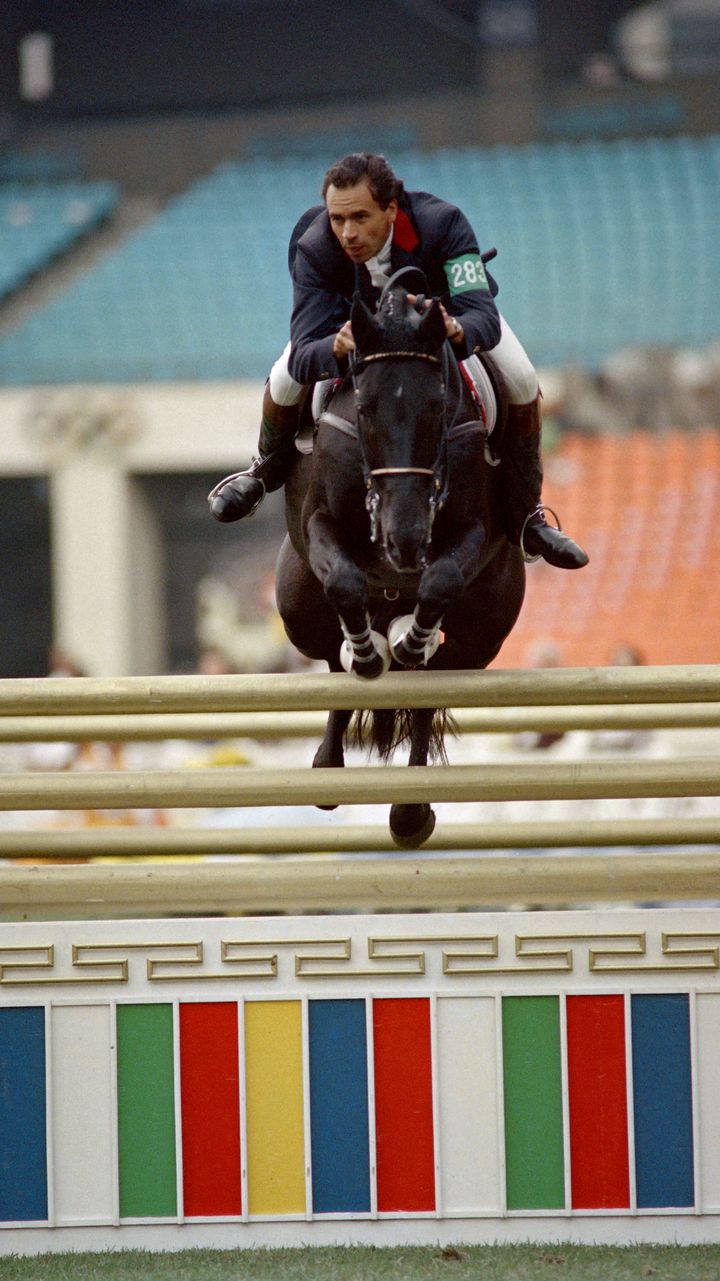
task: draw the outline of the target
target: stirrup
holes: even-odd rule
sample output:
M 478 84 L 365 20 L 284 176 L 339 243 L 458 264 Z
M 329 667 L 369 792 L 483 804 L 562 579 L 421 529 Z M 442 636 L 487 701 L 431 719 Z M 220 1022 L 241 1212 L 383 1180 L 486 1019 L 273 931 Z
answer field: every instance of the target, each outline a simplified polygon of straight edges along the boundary
M 558 532 L 562 532 L 562 528 L 560 520 L 556 512 L 550 507 L 540 503 L 533 510 L 529 512 L 524 521 L 520 532 L 519 545 L 525 563 L 528 564 L 534 563 L 543 558 L 541 552 L 531 556 L 526 550 L 524 543 L 524 537 L 526 529 L 530 521 L 537 515 L 543 515 L 546 511 L 553 517 L 556 523 L 555 527 Z

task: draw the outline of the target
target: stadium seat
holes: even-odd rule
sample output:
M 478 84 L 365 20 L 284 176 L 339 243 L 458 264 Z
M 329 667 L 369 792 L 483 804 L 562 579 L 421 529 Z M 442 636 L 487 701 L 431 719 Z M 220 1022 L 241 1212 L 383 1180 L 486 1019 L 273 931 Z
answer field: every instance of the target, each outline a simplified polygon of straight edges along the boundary
M 720 242 L 716 230 L 720 193 L 720 137 L 678 138 L 539 143 L 526 147 L 442 149 L 430 152 L 400 147 L 388 157 L 408 187 L 433 191 L 463 208 L 475 226 L 482 248 L 499 248 L 492 270 L 500 285 L 499 305 L 537 365 L 600 368 L 607 357 L 625 345 L 701 345 L 720 337 L 716 299 L 720 293 Z M 292 225 L 306 207 L 318 202 L 322 168 L 317 154 L 269 156 L 260 149 L 248 159 L 225 163 L 177 198 L 101 262 L 0 341 L 0 383 L 17 385 L 95 380 L 262 378 L 287 340 L 291 295 L 285 252 Z M 9 215 L 8 234 L 0 239 L 0 281 L 21 280 L 23 271 L 37 270 L 41 252 L 33 237 L 47 222 L 37 211 L 28 222 L 23 196 L 0 187 L 0 226 Z M 55 252 L 85 224 L 80 215 L 89 190 L 82 183 L 74 196 L 65 196 L 63 232 L 47 232 Z
M 0 298 L 16 290 L 32 276 L 98 226 L 115 208 L 119 199 L 118 187 L 112 182 L 84 183 L 36 183 L 0 182 Z

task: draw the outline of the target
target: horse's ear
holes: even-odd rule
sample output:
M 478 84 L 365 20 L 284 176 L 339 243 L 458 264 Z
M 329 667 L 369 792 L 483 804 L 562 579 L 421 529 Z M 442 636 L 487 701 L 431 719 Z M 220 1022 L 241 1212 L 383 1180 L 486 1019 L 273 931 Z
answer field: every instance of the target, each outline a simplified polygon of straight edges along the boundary
M 359 354 L 368 354 L 380 348 L 380 329 L 376 319 L 365 303 L 360 294 L 356 293 L 353 299 L 350 318 L 353 337 Z
M 438 352 L 446 338 L 445 324 L 438 300 L 435 298 L 424 315 L 418 328 L 417 335 L 421 342 L 427 345 L 432 352 Z

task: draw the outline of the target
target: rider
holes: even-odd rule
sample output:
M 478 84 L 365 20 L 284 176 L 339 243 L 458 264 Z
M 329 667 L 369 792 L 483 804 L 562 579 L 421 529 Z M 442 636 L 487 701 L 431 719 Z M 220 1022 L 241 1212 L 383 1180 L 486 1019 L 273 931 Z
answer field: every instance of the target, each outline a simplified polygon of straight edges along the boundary
M 288 254 L 294 295 L 289 345 L 272 368 L 265 390 L 257 457 L 249 469 L 222 480 L 208 496 L 212 512 L 218 521 L 234 521 L 254 512 L 266 492 L 282 487 L 291 467 L 301 402 L 310 383 L 342 376 L 355 346 L 349 319 L 352 296 L 357 291 L 372 308 L 389 277 L 403 266 L 415 266 L 425 274 L 431 295 L 442 296 L 446 336 L 459 362 L 478 352 L 487 353 L 500 373 L 509 404 L 501 452 L 501 474 L 507 536 L 531 557 L 540 556 L 557 567 L 571 569 L 585 566 L 589 557 L 568 535 L 546 523 L 541 502 L 542 467 L 540 393 L 537 375 L 525 351 L 494 303 L 497 286 L 483 267 L 475 234 L 461 210 L 425 192 L 408 192 L 382 156 L 360 152 L 346 157 L 327 170 L 322 187 L 323 204 L 306 211 L 292 233 Z

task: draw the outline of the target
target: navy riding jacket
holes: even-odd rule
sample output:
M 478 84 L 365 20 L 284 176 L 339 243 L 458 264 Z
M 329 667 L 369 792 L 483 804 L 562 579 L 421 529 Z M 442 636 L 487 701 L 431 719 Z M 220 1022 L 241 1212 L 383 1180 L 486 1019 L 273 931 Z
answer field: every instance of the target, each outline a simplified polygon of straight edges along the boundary
M 465 335 L 464 344 L 454 344 L 454 351 L 460 360 L 472 352 L 490 350 L 500 339 L 500 317 L 494 301 L 498 286 L 482 265 L 477 238 L 466 216 L 456 207 L 425 192 L 404 192 L 400 202 L 391 245 L 391 272 L 407 266 L 419 267 L 425 274 L 431 296 L 440 297 L 449 312 L 461 321 Z M 353 294 L 357 291 L 372 308 L 380 292 L 373 287 L 366 266 L 352 263 L 332 230 L 325 206 L 315 206 L 304 214 L 293 231 L 289 248 L 289 265 L 293 283 L 293 301 L 289 374 L 302 385 L 341 374 L 332 349 L 335 335 L 349 317 Z

